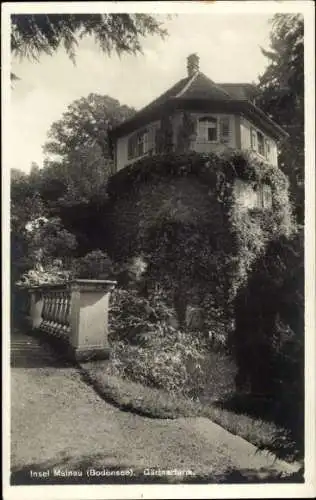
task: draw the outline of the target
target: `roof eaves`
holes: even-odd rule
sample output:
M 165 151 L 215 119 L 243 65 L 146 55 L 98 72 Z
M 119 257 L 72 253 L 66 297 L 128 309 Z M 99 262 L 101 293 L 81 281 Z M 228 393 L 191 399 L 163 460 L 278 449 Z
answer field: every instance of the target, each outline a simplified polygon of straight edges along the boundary
M 289 137 L 289 135 L 284 129 L 268 116 L 259 108 L 256 105 L 249 101 L 245 101 L 247 104 L 247 108 L 252 112 L 256 114 L 266 121 L 269 125 L 277 131 L 279 136 L 284 139 L 290 138 Z

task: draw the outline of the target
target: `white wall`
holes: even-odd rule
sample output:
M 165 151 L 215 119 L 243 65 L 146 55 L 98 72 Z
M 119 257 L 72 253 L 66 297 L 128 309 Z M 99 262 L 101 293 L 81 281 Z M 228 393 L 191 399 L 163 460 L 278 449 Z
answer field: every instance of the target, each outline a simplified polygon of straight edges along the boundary
M 277 166 L 278 163 L 277 158 L 277 145 L 275 140 L 268 136 L 257 127 L 243 117 L 241 117 L 240 127 L 241 141 L 241 149 L 251 149 L 251 129 L 253 129 L 262 133 L 263 133 L 264 137 L 268 140 L 270 148 L 270 153 L 268 158 L 264 158 L 267 160 L 273 165 Z M 256 154 L 262 158 L 262 156 L 257 153 Z
M 249 122 L 242 118 L 241 120 L 240 127 L 241 145 L 241 149 L 250 149 L 251 147 L 251 141 L 250 128 L 251 126 Z
M 226 147 L 230 147 L 234 148 L 237 147 L 236 126 L 235 117 L 234 115 L 220 114 L 216 114 L 209 112 L 203 113 L 191 113 L 192 117 L 196 120 L 202 117 L 210 115 L 218 120 L 218 125 L 220 117 L 224 116 L 229 118 L 229 141 L 224 143 L 210 143 L 198 137 L 197 138 L 193 147 L 194 150 L 198 152 L 209 152 L 214 151 L 221 150 Z M 219 129 L 218 131 L 218 137 L 219 135 Z
M 128 159 L 128 141 L 130 136 L 145 128 L 147 129 L 152 128 L 153 130 L 153 136 L 155 136 L 155 131 L 160 125 L 160 121 L 156 121 L 140 128 L 135 130 L 131 133 L 123 137 L 117 138 L 116 147 L 116 171 L 120 170 L 126 166 L 131 164 L 135 162 L 141 158 L 146 155 L 141 156 L 132 159 Z
M 239 122 L 235 115 L 218 114 L 208 113 L 191 113 L 193 117 L 197 120 L 201 117 L 210 115 L 218 119 L 222 116 L 228 116 L 230 121 L 230 128 L 229 141 L 226 143 L 209 143 L 198 137 L 191 147 L 195 152 L 206 153 L 214 151 L 219 152 L 223 151 L 226 147 L 246 149 L 251 149 L 251 128 L 261 131 L 242 116 L 240 120 L 240 130 L 237 130 Z M 135 158 L 128 160 L 128 138 L 132 135 L 145 127 L 142 127 L 125 136 L 118 139 L 116 145 L 116 169 L 117 171 L 133 163 L 142 157 Z M 264 134 L 265 138 L 269 140 L 270 150 L 269 161 L 277 167 L 277 143 L 271 138 Z M 173 116 L 174 138 L 176 141 L 178 127 L 181 125 L 181 111 Z M 153 131 L 152 137 L 155 137 L 155 130 L 160 127 L 160 121 L 150 122 L 146 128 L 152 127 Z M 238 144 L 239 133 L 241 145 Z

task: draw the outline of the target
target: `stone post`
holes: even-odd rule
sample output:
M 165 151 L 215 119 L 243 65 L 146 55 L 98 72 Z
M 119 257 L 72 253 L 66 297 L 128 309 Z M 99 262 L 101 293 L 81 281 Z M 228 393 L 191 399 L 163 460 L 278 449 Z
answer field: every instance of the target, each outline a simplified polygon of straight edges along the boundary
M 43 299 L 43 295 L 42 290 L 39 286 L 39 288 L 33 288 L 29 289 L 30 299 L 30 314 L 29 318 L 30 322 L 31 329 L 35 329 L 39 328 L 42 321 Z
M 77 360 L 82 361 L 93 359 L 102 359 L 107 358 L 109 354 L 108 333 L 108 320 L 109 302 L 110 294 L 116 285 L 116 281 L 100 280 L 90 280 L 78 279 L 70 282 L 70 293 L 71 297 L 70 308 L 70 316 L 71 336 L 69 340 L 72 352 Z

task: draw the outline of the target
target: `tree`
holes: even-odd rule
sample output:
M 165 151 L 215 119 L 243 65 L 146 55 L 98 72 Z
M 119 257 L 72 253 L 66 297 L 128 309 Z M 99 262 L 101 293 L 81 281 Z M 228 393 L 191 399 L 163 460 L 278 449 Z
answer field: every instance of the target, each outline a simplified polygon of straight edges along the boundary
M 53 124 L 48 134 L 49 140 L 44 147 L 44 151 L 63 158 L 68 158 L 72 155 L 78 155 L 80 148 L 98 148 L 102 156 L 104 161 L 108 162 L 111 158 L 111 146 L 108 139 L 108 130 L 135 114 L 135 110 L 124 105 L 120 105 L 119 101 L 108 96 L 91 93 L 86 97 L 77 100 L 70 104 L 67 110 L 63 115 L 61 119 Z
M 60 46 L 64 47 L 71 59 L 75 61 L 75 51 L 79 40 L 86 36 L 93 36 L 100 49 L 109 55 L 115 50 L 118 54 L 127 53 L 135 54 L 141 52 L 141 38 L 150 35 L 166 36 L 167 32 L 161 27 L 161 23 L 152 16 L 145 14 L 38 14 L 34 15 L 28 14 L 11 15 L 12 30 L 11 35 L 11 49 L 14 56 L 27 57 L 36 59 L 42 54 L 53 55 Z
M 118 100 L 109 97 L 91 93 L 86 97 L 72 102 L 59 120 L 52 125 L 48 135 L 48 140 L 43 149 L 46 154 L 46 158 L 42 175 L 42 192 L 46 199 L 62 198 L 70 202 L 87 202 L 98 195 L 105 196 L 104 187 L 113 165 L 111 146 L 108 136 L 109 129 L 131 116 L 135 110 L 120 104 Z
M 48 135 L 48 140 L 44 147 L 46 157 L 43 168 L 40 172 L 40 193 L 51 213 L 61 218 L 67 230 L 76 234 L 78 241 L 78 248 L 87 251 L 98 247 L 99 232 L 95 221 L 100 219 L 98 214 L 106 199 L 106 184 L 113 167 L 111 146 L 108 136 L 109 129 L 134 114 L 134 110 L 124 105 L 120 105 L 119 101 L 110 97 L 91 93 L 86 97 L 77 100 L 71 103 L 60 119 L 52 125 Z
M 266 397 L 265 411 L 271 410 L 273 417 L 290 430 L 297 443 L 303 448 L 304 436 L 303 428 L 304 424 L 304 264 L 304 254 L 301 250 L 303 243 L 303 229 L 289 238 L 284 236 L 269 243 L 265 253 L 256 260 L 246 285 L 239 290 L 235 302 L 235 312 L 236 330 L 231 339 L 233 352 L 238 370 L 236 381 L 238 390 L 250 386 L 250 394 L 256 397 L 260 395 Z M 252 411 L 256 411 L 259 402 L 252 402 Z
M 43 201 L 37 191 L 35 183 L 30 182 L 30 176 L 16 169 L 12 169 L 11 174 L 11 240 L 11 276 L 13 284 L 18 279 L 23 272 L 32 266 L 32 258 L 29 254 L 27 232 L 26 228 L 27 224 L 42 216 L 45 217 L 45 209 Z
M 281 168 L 289 176 L 291 196 L 299 223 L 304 222 L 304 20 L 300 14 L 276 14 L 272 20 L 272 29 L 270 39 L 271 46 L 270 50 L 263 50 L 263 54 L 268 58 L 269 63 L 264 73 L 260 78 L 259 85 L 260 94 L 258 98 L 258 104 L 267 114 L 284 128 L 289 133 L 289 139 L 281 144 L 279 162 Z

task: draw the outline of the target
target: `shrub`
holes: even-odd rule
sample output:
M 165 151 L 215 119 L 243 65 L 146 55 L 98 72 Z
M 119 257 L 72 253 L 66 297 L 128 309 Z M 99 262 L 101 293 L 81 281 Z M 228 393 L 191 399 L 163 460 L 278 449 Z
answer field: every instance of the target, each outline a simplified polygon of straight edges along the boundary
M 203 369 L 202 364 L 206 357 L 206 351 L 202 351 L 199 339 L 190 334 L 178 331 L 170 327 L 163 326 L 158 322 L 156 331 L 143 340 L 143 345 L 132 345 L 121 341 L 112 345 L 111 364 L 114 375 L 118 375 L 149 386 L 166 390 L 171 393 L 181 393 L 192 397 L 197 395 L 204 388 L 206 375 Z
M 60 260 L 55 260 L 51 264 L 44 267 L 40 265 L 36 265 L 34 269 L 30 269 L 23 274 L 20 279 L 16 284 L 21 287 L 38 286 L 46 284 L 56 284 L 63 283 L 69 279 L 71 275 L 69 271 L 62 269 L 62 264 Z
M 95 250 L 88 253 L 83 257 L 73 260 L 72 265 L 72 274 L 79 278 L 92 279 L 107 279 L 113 275 L 113 264 L 107 253 L 100 250 Z
M 158 321 L 167 323 L 171 321 L 173 316 L 172 311 L 159 296 L 152 298 L 150 302 L 147 298 L 141 296 L 135 286 L 128 289 L 124 289 L 119 287 L 115 289 L 111 295 L 110 338 L 114 341 L 125 340 L 131 343 L 138 344 L 142 343 L 143 339 L 157 331 Z
M 304 267 L 303 234 L 299 232 L 291 238 L 283 237 L 270 243 L 264 255 L 257 260 L 247 285 L 240 290 L 235 302 L 236 330 L 232 338 L 233 350 L 239 371 L 236 381 L 240 388 L 249 382 L 251 394 L 267 397 L 273 406 L 273 415 L 296 432 L 302 433 L 303 426 L 304 388 Z
M 156 388 L 163 388 L 170 392 L 178 391 L 184 394 L 198 393 L 205 383 L 205 372 L 202 365 L 206 355 L 206 343 L 200 334 L 180 331 L 172 326 L 173 311 L 166 305 L 159 295 L 151 302 L 139 295 L 135 289 L 129 290 L 117 289 L 113 294 L 111 306 L 111 330 L 110 339 L 112 346 L 111 365 L 113 373 Z

